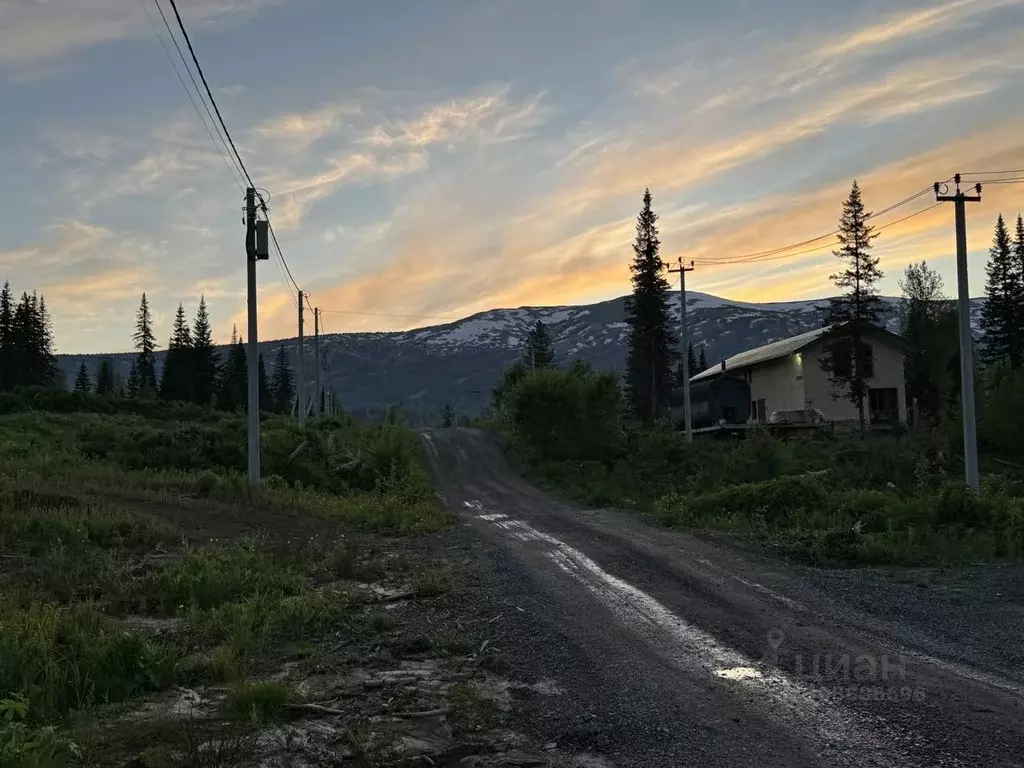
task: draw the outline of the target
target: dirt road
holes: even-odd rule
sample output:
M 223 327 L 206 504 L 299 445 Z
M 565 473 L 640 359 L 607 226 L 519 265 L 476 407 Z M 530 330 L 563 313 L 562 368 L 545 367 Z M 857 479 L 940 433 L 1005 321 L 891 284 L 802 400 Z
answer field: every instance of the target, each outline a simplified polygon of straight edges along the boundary
M 1024 595 L 1018 573 L 981 571 L 926 588 L 858 572 L 821 571 L 774 561 L 645 524 L 634 515 L 607 510 L 587 510 L 554 500 L 522 480 L 506 463 L 496 442 L 483 432 L 453 429 L 422 432 L 425 450 L 441 495 L 466 525 L 467 544 L 484 564 L 479 609 L 514 671 L 527 685 L 515 703 L 528 728 L 562 747 L 598 754 L 616 766 L 1024 766 Z

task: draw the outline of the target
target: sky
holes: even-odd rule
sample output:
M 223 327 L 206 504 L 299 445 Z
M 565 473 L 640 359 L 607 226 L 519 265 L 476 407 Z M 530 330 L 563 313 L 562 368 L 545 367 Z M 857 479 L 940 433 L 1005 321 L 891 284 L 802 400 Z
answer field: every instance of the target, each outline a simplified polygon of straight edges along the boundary
M 178 5 L 222 114 L 255 184 L 269 193 L 270 216 L 293 276 L 324 314 L 326 332 L 392 330 L 422 326 L 496 307 L 590 302 L 627 294 L 635 220 L 645 186 L 652 190 L 665 260 L 694 259 L 687 288 L 747 302 L 827 297 L 836 260 L 827 249 L 756 263 L 722 262 L 831 232 L 852 179 L 859 180 L 868 210 L 879 210 L 955 173 L 1024 169 L 1023 0 L 813 2 L 809 0 L 430 0 L 179 0 Z M 189 84 L 153 0 L 0 0 L 0 174 L 5 190 L 0 221 L 0 279 L 46 296 L 60 353 L 128 350 L 139 296 L 147 292 L 162 343 L 179 302 L 191 317 L 204 294 L 220 342 L 246 323 L 243 192 L 179 82 L 160 40 Z M 881 292 L 899 294 L 898 280 L 908 262 L 926 259 L 955 293 L 953 206 L 947 203 L 881 232 L 874 246 L 885 272 Z M 968 209 L 970 292 L 983 293 L 985 258 L 996 216 L 1024 213 L 1024 185 L 990 185 Z M 277 259 L 258 264 L 261 339 L 294 336 L 297 313 Z M 875 220 L 878 226 L 927 208 L 934 198 L 929 194 Z

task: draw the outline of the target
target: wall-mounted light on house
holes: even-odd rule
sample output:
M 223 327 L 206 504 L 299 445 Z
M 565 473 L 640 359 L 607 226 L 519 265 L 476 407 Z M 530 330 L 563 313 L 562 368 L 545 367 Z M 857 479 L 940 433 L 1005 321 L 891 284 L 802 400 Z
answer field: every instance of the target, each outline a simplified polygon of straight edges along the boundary
M 798 352 L 794 354 L 794 356 L 795 362 L 798 367 L 802 366 L 802 353 Z

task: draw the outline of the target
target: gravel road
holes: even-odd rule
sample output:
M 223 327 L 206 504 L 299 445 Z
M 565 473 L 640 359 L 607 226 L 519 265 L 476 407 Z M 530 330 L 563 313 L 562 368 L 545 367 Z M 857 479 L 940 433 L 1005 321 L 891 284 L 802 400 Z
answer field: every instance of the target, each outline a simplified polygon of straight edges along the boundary
M 490 628 L 515 676 L 523 680 L 515 703 L 526 728 L 563 748 L 595 755 L 614 766 L 1024 766 L 1024 580 L 1019 567 L 962 572 L 924 588 L 863 571 L 825 571 L 788 564 L 649 525 L 629 513 L 581 508 L 554 500 L 524 481 L 506 464 L 495 438 L 474 429 L 422 431 L 423 446 L 441 496 L 464 523 L 461 543 L 481 565 L 475 610 Z

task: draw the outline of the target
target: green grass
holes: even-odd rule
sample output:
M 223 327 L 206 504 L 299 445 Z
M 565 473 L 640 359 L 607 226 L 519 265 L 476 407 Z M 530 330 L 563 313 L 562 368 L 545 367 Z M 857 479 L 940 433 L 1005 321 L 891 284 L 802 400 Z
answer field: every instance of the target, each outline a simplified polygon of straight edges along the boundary
M 373 580 L 383 575 L 381 552 L 366 540 L 428 533 L 445 527 L 451 518 L 434 496 L 412 432 L 397 424 L 362 426 L 345 419 L 322 419 L 301 431 L 287 418 L 263 417 L 264 484 L 253 492 L 244 478 L 244 416 L 151 402 L 119 402 L 35 392 L 0 396 L 0 668 L 0 699 L 25 702 L 26 719 L 0 721 L 0 765 L 63 765 L 60 732 L 46 729 L 76 711 L 102 713 L 99 707 L 179 683 L 233 682 L 226 708 L 247 727 L 279 719 L 293 695 L 281 684 L 241 682 L 272 669 L 295 642 L 308 647 L 329 632 L 367 632 L 363 598 L 345 588 L 345 580 Z M 187 726 L 164 757 L 167 765 L 213 766 L 246 764 L 253 745 L 208 738 Z M 185 545 L 180 533 L 158 515 L 176 519 L 207 520 L 219 531 L 217 516 L 244 523 L 248 516 L 270 524 L 268 537 Z M 175 618 L 156 636 L 125 628 L 128 614 Z M 450 573 L 424 575 L 421 594 L 437 594 L 451 587 Z M 390 631 L 389 616 L 370 621 L 379 633 Z
M 234 719 L 253 724 L 259 724 L 284 720 L 287 713 L 287 705 L 296 701 L 298 697 L 289 686 L 278 682 L 242 682 L 232 688 L 225 702 L 227 710 Z

